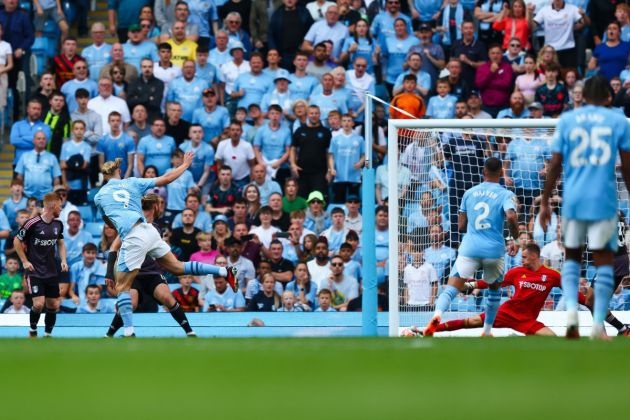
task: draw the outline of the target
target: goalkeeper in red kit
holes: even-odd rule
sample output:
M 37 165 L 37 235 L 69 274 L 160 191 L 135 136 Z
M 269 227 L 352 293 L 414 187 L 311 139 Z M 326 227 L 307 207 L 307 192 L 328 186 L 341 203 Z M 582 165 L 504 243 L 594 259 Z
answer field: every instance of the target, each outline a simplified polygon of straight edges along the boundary
M 537 320 L 539 314 L 547 298 L 554 287 L 561 287 L 561 274 L 557 271 L 544 266 L 540 260 L 540 247 L 534 243 L 529 243 L 522 252 L 522 266 L 511 269 L 504 276 L 502 287 L 514 286 L 515 292 L 512 298 L 500 306 L 494 324 L 494 328 L 510 328 L 526 335 L 555 336 L 553 331 Z M 461 320 L 454 320 L 439 324 L 436 328 L 436 332 L 464 329 L 479 328 L 483 326 L 485 314 L 481 314 Z M 468 290 L 488 288 L 488 284 L 483 281 L 466 282 L 464 287 Z M 584 305 L 586 301 L 585 295 L 579 293 L 579 303 Z M 410 331 L 416 335 L 420 335 L 421 330 L 413 326 Z

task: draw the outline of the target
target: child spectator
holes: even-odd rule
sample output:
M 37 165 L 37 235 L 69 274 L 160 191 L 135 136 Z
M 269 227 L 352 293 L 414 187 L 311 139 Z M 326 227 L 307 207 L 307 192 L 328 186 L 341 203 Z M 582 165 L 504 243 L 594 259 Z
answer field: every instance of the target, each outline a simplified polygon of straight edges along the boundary
M 262 276 L 262 290 L 255 295 L 249 302 L 247 307 L 247 311 L 260 312 L 272 312 L 280 308 L 280 303 L 281 299 L 279 294 L 275 291 L 276 281 L 272 273 L 268 272 Z
M 68 201 L 74 204 L 84 204 L 87 200 L 87 193 L 88 169 L 91 158 L 91 147 L 88 143 L 83 141 L 86 130 L 86 123 L 81 120 L 77 120 L 72 123 L 72 141 L 67 141 L 61 146 L 60 164 L 62 171 L 62 176 L 63 184 L 69 186 Z
M 353 260 L 352 258 L 354 251 L 353 246 L 349 242 L 345 242 L 341 244 L 338 255 L 341 257 L 344 262 L 344 274 L 354 277 L 358 280 L 362 278 L 362 270 L 360 262 Z
M 282 306 L 276 311 L 281 312 L 303 312 L 303 308 L 299 305 L 296 305 L 296 297 L 293 291 L 285 290 L 282 295 Z
M 70 270 L 70 275 L 71 283 L 69 291 L 69 296 L 77 306 L 86 302 L 86 291 L 89 286 L 96 286 L 99 290 L 99 294 L 102 287 L 105 283 L 104 281 L 106 268 L 104 264 L 99 261 L 96 261 L 97 251 L 96 245 L 92 243 L 88 243 L 82 246 L 82 260 L 78 261 L 71 265 Z
M 406 286 L 404 293 L 404 300 L 406 305 L 413 306 L 414 308 L 431 306 L 434 305 L 438 290 L 438 277 L 435 268 L 430 264 L 424 261 L 423 251 L 413 250 L 411 253 L 411 262 L 405 266 L 403 273 L 403 282 Z
M 318 308 L 314 312 L 337 312 L 331 305 L 332 301 L 332 292 L 328 289 L 324 288 L 319 291 L 317 295 L 318 299 Z
M 235 292 L 229 285 L 226 278 L 222 276 L 214 276 L 214 289 L 209 292 L 206 296 L 207 312 L 237 312 L 244 311 L 246 307 L 245 299 L 240 288 Z
M 196 261 L 207 264 L 214 264 L 216 257 L 220 254 L 219 251 L 212 249 L 212 237 L 209 233 L 203 232 L 199 232 L 195 237 L 200 250 L 194 253 L 190 257 L 190 261 Z
M 311 280 L 307 265 L 305 262 L 298 262 L 294 270 L 294 280 L 288 283 L 286 287 L 286 291 L 290 291 L 294 293 L 297 301 L 297 305 L 302 307 L 302 310 L 309 311 L 316 307 L 316 301 L 317 285 L 313 282 Z
M 264 248 L 269 248 L 271 243 L 273 234 L 281 230 L 271 225 L 272 219 L 272 208 L 268 206 L 264 206 L 259 209 L 260 226 L 255 227 L 250 230 L 250 234 L 256 235 L 259 241 L 260 241 Z
M 18 271 L 20 267 L 18 258 L 15 254 L 7 257 L 4 267 L 7 271 L 0 276 L 0 299 L 6 299 L 10 298 L 15 290 L 22 288 L 22 275 Z
M 18 226 L 15 221 L 18 210 L 25 209 L 27 206 L 27 198 L 25 197 L 23 192 L 24 190 L 22 181 L 17 179 L 13 179 L 10 186 L 11 192 L 11 197 L 6 200 L 3 204 L 2 209 L 10 222 L 11 228 L 15 230 Z
M 179 276 L 179 280 L 181 287 L 173 291 L 173 296 L 185 312 L 199 312 L 200 308 L 199 301 L 199 291 L 192 287 L 193 277 L 189 275 Z
M 91 284 L 86 286 L 82 293 L 85 295 L 85 303 L 78 308 L 76 313 L 100 313 L 113 312 L 109 307 L 105 305 L 100 301 L 101 295 L 101 289 L 98 285 Z
M 408 119 L 412 118 L 408 114 L 410 114 L 419 119 L 424 117 L 427 111 L 423 98 L 416 93 L 417 85 L 417 76 L 413 74 L 408 74 L 404 76 L 402 85 L 403 91 L 392 98 L 390 113 L 391 118 L 402 119 Z M 406 114 L 399 111 L 396 108 L 406 111 Z
M 5 256 L 10 256 L 15 254 L 14 242 L 13 241 L 15 237 L 19 231 L 22 225 L 30 218 L 31 212 L 25 209 L 18 211 L 15 217 L 13 223 L 17 226 L 10 233 L 5 242 L 4 248 L 4 252 Z
M 9 299 L 12 305 L 5 309 L 4 314 L 26 314 L 30 313 L 30 308 L 24 306 L 25 296 L 24 292 L 20 289 L 15 289 L 11 294 Z
M 455 114 L 455 105 L 457 98 L 449 93 L 451 88 L 447 78 L 442 78 L 437 81 L 436 90 L 438 94 L 430 98 L 426 113 L 426 116 L 437 119 L 445 119 L 454 118 Z

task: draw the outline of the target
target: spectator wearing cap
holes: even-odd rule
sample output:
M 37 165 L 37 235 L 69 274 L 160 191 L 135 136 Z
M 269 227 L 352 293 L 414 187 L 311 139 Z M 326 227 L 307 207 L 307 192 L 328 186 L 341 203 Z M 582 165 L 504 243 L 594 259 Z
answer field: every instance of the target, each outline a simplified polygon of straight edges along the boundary
M 150 120 L 157 116 L 162 114 L 161 109 L 165 87 L 165 83 L 154 75 L 154 64 L 152 60 L 148 58 L 143 58 L 140 63 L 141 69 L 140 68 L 141 75 L 134 82 L 130 83 L 127 94 L 127 102 L 130 109 L 133 109 L 136 105 L 141 104 L 146 108 Z
M 516 91 L 511 94 L 510 99 L 510 104 L 509 108 L 504 109 L 499 112 L 496 118 L 499 119 L 505 118 L 518 119 L 529 118 L 529 112 L 525 105 L 525 100 L 523 95 L 520 91 Z
M 158 45 L 158 52 L 159 60 L 153 64 L 153 72 L 154 76 L 163 82 L 167 86 L 172 80 L 181 75 L 181 68 L 173 64 L 171 60 L 172 58 L 172 48 L 170 44 L 163 42 Z
M 207 81 L 196 76 L 196 66 L 194 60 L 186 60 L 183 65 L 182 70 L 182 76 L 175 78 L 169 85 L 166 99 L 169 103 L 174 101 L 180 103 L 182 107 L 182 118 L 187 121 L 192 121 L 192 116 L 194 111 L 202 106 L 201 96 L 203 91 L 209 87 Z
M 187 60 L 190 60 L 194 62 L 197 47 L 197 43 L 186 38 L 186 28 L 187 24 L 185 22 L 177 21 L 172 25 L 173 36 L 167 42 L 172 46 L 172 61 L 175 66 L 182 67 Z
M 533 29 L 539 26 L 543 26 L 544 30 L 544 43 L 550 45 L 557 51 L 558 58 L 562 67 L 577 67 L 577 55 L 574 31 L 579 30 L 586 26 L 590 25 L 590 20 L 583 10 L 571 4 L 567 4 L 564 0 L 552 0 L 551 4 L 545 6 L 538 10 L 533 18 L 532 23 Z
M 232 59 L 220 67 L 220 81 L 225 85 L 224 92 L 225 92 L 224 103 L 232 115 L 235 111 L 238 103 L 238 98 L 232 99 L 232 94 L 235 90 L 235 82 L 240 75 L 250 72 L 251 69 L 249 61 L 244 59 L 245 50 L 243 44 L 235 41 L 230 47 L 230 53 Z
M 225 254 L 224 246 L 225 240 L 231 236 L 231 233 L 229 229 L 229 220 L 226 215 L 218 214 L 214 219 L 212 225 L 212 249 L 217 249 L 220 253 Z
M 331 222 L 329 217 L 324 209 L 326 205 L 323 194 L 319 191 L 314 191 L 309 194 L 307 201 L 308 207 L 306 211 L 304 225 L 305 228 L 314 232 L 318 235 L 330 226 Z
M 92 110 L 100 115 L 104 134 L 108 134 L 110 131 L 110 127 L 108 121 L 108 117 L 113 110 L 121 114 L 121 122 L 124 127 L 130 123 L 131 119 L 128 107 L 124 100 L 113 95 L 113 84 L 111 79 L 107 77 L 108 78 L 101 78 L 98 83 L 98 87 L 99 95 L 89 100 L 88 105 L 88 109 Z
M 24 119 L 14 122 L 11 127 L 10 136 L 10 143 L 15 147 L 15 154 L 13 162 L 14 168 L 23 154 L 29 151 L 33 150 L 33 139 L 36 132 L 42 131 L 47 139 L 50 139 L 51 135 L 50 127 L 41 120 L 42 112 L 42 104 L 36 99 L 30 99 L 26 108 L 26 116 Z
M 269 106 L 268 118 L 268 122 L 259 127 L 256 131 L 253 142 L 255 155 L 257 160 L 266 170 L 266 175 L 271 179 L 278 179 L 281 183 L 289 174 L 289 169 L 288 164 L 291 141 L 291 132 L 287 125 L 281 124 L 282 112 L 282 108 L 278 105 L 274 105 Z
M 418 38 L 410 34 L 406 20 L 399 17 L 393 23 L 394 34 L 379 39 L 382 49 L 382 54 L 385 61 L 385 71 L 384 80 L 386 86 L 391 95 L 394 85 L 398 76 L 402 71 L 409 52 L 412 48 L 417 47 L 419 43 Z
M 138 77 L 138 71 L 136 67 L 124 61 L 124 51 L 122 43 L 113 43 L 110 53 L 111 55 L 111 63 L 106 64 L 102 67 L 98 76 L 99 81 L 103 78 L 110 78 L 110 72 L 111 68 L 117 65 L 124 67 L 124 78 L 127 83 L 129 83 L 134 80 Z
M 289 70 L 293 68 L 293 64 L 294 58 L 314 21 L 306 8 L 296 0 L 282 0 L 283 4 L 275 9 L 269 21 L 269 25 L 267 34 L 268 48 L 278 50 L 281 57 L 281 67 Z M 265 6 L 266 11 L 269 6 Z
M 528 118 L 532 119 L 549 118 L 545 116 L 544 115 L 544 109 L 543 105 L 539 102 L 533 101 L 528 107 L 529 116 Z
M 203 90 L 202 95 L 203 107 L 194 110 L 192 116 L 192 123 L 203 126 L 204 142 L 216 147 L 222 135 L 230 124 L 228 109 L 218 104 L 218 96 L 216 90 L 211 87 Z
M 90 99 L 94 97 L 98 94 L 98 88 L 97 83 L 92 80 L 88 79 L 88 66 L 85 60 L 82 59 L 75 62 L 73 68 L 73 72 L 74 78 L 68 81 L 61 87 L 61 91 L 65 96 L 68 109 L 70 113 L 74 112 L 79 107 L 75 99 L 75 94 L 78 89 L 85 89 L 88 91 Z
M 481 96 L 478 90 L 471 90 L 466 102 L 468 107 L 468 114 L 475 119 L 492 119 L 493 117 L 488 113 L 482 110 L 482 103 Z
M 250 179 L 249 175 L 251 169 L 256 162 L 255 154 L 252 145 L 245 141 L 241 141 L 241 137 L 243 133 L 242 125 L 238 121 L 233 120 L 228 128 L 228 134 L 229 138 L 219 143 L 215 157 L 218 166 L 226 165 L 231 168 L 235 184 L 240 188 L 249 183 Z
M 293 64 L 295 68 L 295 72 L 289 76 L 290 86 L 289 84 L 289 89 L 291 96 L 291 100 L 294 101 L 301 100 L 308 101 L 318 85 L 319 85 L 319 80 L 315 77 L 307 73 L 306 70 L 309 64 L 309 55 L 300 51 L 297 52 L 293 61 Z
M 314 46 L 322 42 L 327 41 L 332 42 L 331 58 L 335 63 L 339 59 L 344 40 L 348 37 L 349 33 L 347 27 L 339 21 L 339 10 L 337 5 L 332 5 L 326 9 L 325 18 L 317 22 L 313 23 L 304 37 L 304 41 L 301 48 L 305 52 L 313 52 Z
M 349 194 L 346 199 L 345 204 L 347 211 L 345 219 L 345 225 L 349 230 L 353 230 L 359 235 L 361 235 L 362 229 L 362 216 L 359 210 L 361 204 L 360 195 Z
M 140 25 L 135 23 L 128 27 L 128 41 L 123 44 L 124 60 L 135 67 L 138 72 L 142 71 L 140 65 L 142 59 L 149 58 L 155 62 L 159 60 L 157 47 L 155 43 L 145 39 L 144 34 Z
M 47 138 L 45 131 L 36 131 L 33 136 L 33 141 L 34 149 L 21 154 L 16 166 L 15 171 L 18 179 L 22 180 L 24 184 L 24 192 L 27 197 L 34 197 L 41 201 L 47 193 L 52 191 L 54 185 L 60 185 L 61 171 L 57 157 L 51 153 L 46 151 Z
M 509 101 L 509 97 L 512 90 L 513 72 L 511 65 L 503 60 L 503 54 L 500 46 L 496 44 L 491 46 L 488 50 L 489 61 L 478 67 L 475 79 L 475 86 L 480 90 L 484 111 L 488 112 L 494 119 L 499 111 L 508 105 Z
M 403 91 L 403 80 L 405 76 L 412 74 L 416 76 L 416 85 L 415 92 L 425 98 L 429 93 L 432 86 L 431 76 L 426 72 L 422 70 L 422 57 L 420 53 L 415 52 L 408 55 L 406 63 L 409 69 L 399 74 L 395 81 L 392 94 L 395 96 Z
M 445 65 L 445 56 L 444 51 L 441 45 L 434 44 L 432 40 L 433 34 L 433 29 L 430 23 L 426 22 L 421 22 L 418 28 L 420 44 L 412 46 L 407 53 L 407 59 L 411 53 L 418 52 L 422 58 L 422 69 L 430 75 L 432 81 L 437 81 L 439 73 Z
M 192 210 L 195 216 L 194 226 L 204 232 L 210 232 L 212 229 L 212 219 L 209 213 L 205 211 L 200 211 L 200 205 L 201 201 L 199 197 L 196 193 L 190 193 L 186 196 L 185 207 Z M 182 214 L 180 213 L 175 216 L 172 222 L 172 229 L 182 227 Z
M 567 109 L 569 100 L 569 95 L 565 85 L 559 82 L 558 78 L 560 71 L 560 66 L 552 62 L 545 67 L 545 83 L 536 89 L 535 100 L 544 106 L 544 116 L 556 117 L 565 110 Z
M 166 126 L 163 118 L 155 118 L 151 126 L 151 135 L 141 138 L 137 147 L 137 156 L 138 172 L 143 173 L 145 167 L 151 165 L 156 167 L 159 176 L 165 173 L 171 166 L 170 158 L 172 154 L 176 149 L 175 141 L 172 137 L 165 135 Z
M 255 52 L 251 54 L 249 63 L 251 71 L 240 74 L 234 82 L 234 87 L 230 95 L 232 100 L 238 100 L 238 106 L 247 108 L 250 104 L 255 103 L 260 104 L 265 93 L 271 89 L 273 84 L 272 78 L 262 71 L 264 65 L 263 56 L 259 53 Z
M 361 170 L 365 162 L 364 149 L 364 139 L 353 131 L 354 123 L 351 115 L 345 115 L 341 117 L 342 132 L 332 138 L 328 154 L 329 166 L 332 170 L 329 174 L 332 182 L 333 202 L 338 203 L 343 203 L 348 195 L 355 195 L 359 193 L 361 178 Z
M 462 65 L 462 78 L 469 87 L 475 87 L 475 76 L 478 68 L 481 67 L 488 58 L 486 45 L 481 41 L 475 38 L 475 28 L 473 22 L 467 20 L 461 23 L 461 39 L 456 40 L 453 44 L 451 50 L 451 56 L 459 59 Z
M 383 45 L 383 41 L 387 38 L 393 38 L 396 36 L 395 29 L 395 23 L 398 19 L 402 19 L 406 26 L 406 33 L 412 33 L 411 19 L 400 11 L 401 7 L 401 0 L 386 0 L 385 5 L 385 10 L 380 11 L 374 18 L 370 30 L 371 34 L 375 38 Z
M 293 134 L 290 152 L 290 165 L 293 176 L 299 179 L 300 185 L 299 195 L 305 196 L 312 191 L 325 191 L 327 188 L 326 176 L 329 169 L 327 155 L 331 139 L 331 133 L 327 128 L 323 127 L 320 121 L 320 110 L 318 106 L 314 105 L 310 105 L 307 112 L 308 117 L 307 124 L 300 127 Z
M 291 113 L 293 101 L 291 93 L 289 90 L 289 86 L 291 82 L 290 77 L 287 71 L 281 68 L 276 74 L 274 80 L 275 88 L 272 88 L 263 96 L 261 104 L 261 109 L 265 114 L 269 112 L 270 105 L 277 105 L 281 110 L 281 114 L 282 114 L 288 117 Z
M 136 147 L 133 138 L 122 130 L 121 114 L 116 111 L 112 111 L 108 117 L 109 133 L 105 134 L 99 142 L 97 146 L 97 150 L 99 154 L 99 162 L 98 167 L 102 167 L 105 161 L 113 161 L 118 158 L 122 159 L 120 170 L 124 178 L 130 177 L 133 172 L 133 168 L 134 156 Z

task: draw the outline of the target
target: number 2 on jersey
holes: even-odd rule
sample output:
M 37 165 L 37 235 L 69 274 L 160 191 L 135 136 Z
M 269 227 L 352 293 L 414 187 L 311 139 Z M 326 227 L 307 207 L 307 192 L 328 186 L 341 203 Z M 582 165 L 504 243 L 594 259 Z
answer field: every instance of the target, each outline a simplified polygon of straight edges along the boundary
M 611 158 L 611 150 L 610 146 L 603 138 L 610 137 L 612 133 L 611 127 L 606 127 L 596 126 L 591 129 L 590 133 L 582 127 L 577 127 L 571 130 L 569 138 L 572 142 L 579 140 L 577 147 L 570 153 L 569 162 L 572 167 L 581 167 L 589 164 L 597 166 L 605 165 Z M 586 150 L 590 147 L 590 151 Z
M 481 208 L 481 212 L 475 219 L 475 230 L 482 230 L 490 228 L 491 224 L 485 221 L 490 212 L 490 208 L 488 204 L 484 202 L 478 202 L 474 207 L 475 212 Z

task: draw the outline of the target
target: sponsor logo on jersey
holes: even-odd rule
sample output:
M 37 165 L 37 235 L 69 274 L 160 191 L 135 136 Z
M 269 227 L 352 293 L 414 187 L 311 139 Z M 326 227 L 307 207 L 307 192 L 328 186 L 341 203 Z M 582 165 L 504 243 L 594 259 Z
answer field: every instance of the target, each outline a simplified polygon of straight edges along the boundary
M 43 239 L 35 238 L 34 245 L 45 246 L 51 246 L 56 244 L 57 240 L 58 239 Z
M 547 290 L 547 286 L 542 284 L 534 283 L 527 281 L 520 281 L 519 284 L 520 287 L 539 291 L 543 292 Z

